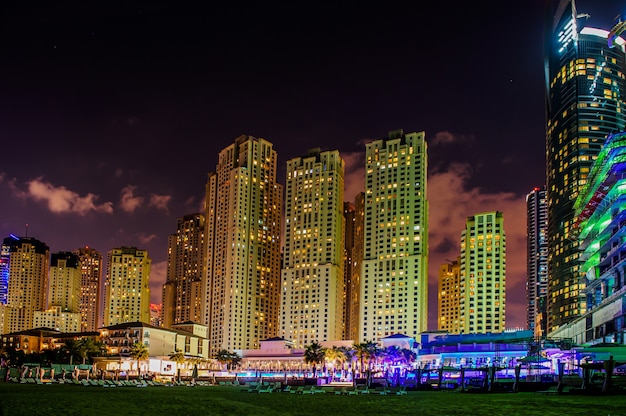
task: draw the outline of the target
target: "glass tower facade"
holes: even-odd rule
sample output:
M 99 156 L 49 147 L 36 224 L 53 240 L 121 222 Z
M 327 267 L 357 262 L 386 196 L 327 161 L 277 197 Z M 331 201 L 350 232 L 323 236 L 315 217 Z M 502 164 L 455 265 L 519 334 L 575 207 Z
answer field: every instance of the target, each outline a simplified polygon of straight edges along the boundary
M 581 292 L 584 286 L 579 266 L 579 249 L 574 230 L 574 202 L 589 173 L 590 167 L 602 147 L 608 134 L 623 130 L 625 125 L 624 112 L 624 41 L 618 38 L 613 47 L 609 47 L 609 31 L 583 27 L 573 0 L 552 1 L 546 24 L 545 67 L 547 124 L 546 129 L 546 151 L 548 214 L 548 261 L 547 328 L 549 332 L 585 313 L 586 305 Z

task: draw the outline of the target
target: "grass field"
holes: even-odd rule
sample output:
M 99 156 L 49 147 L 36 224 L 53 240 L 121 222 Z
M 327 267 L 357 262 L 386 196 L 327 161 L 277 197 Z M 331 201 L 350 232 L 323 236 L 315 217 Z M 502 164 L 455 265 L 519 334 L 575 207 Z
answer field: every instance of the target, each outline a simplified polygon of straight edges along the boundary
M 570 395 L 545 395 L 534 393 L 504 393 L 478 394 L 438 391 L 417 391 L 401 396 L 360 395 L 346 396 L 326 394 L 300 395 L 276 392 L 267 394 L 247 393 L 237 387 L 219 386 L 187 387 L 158 387 L 138 388 L 128 387 L 106 388 L 93 386 L 59 385 L 28 385 L 9 383 L 0 383 L 0 414 L 8 416 L 60 415 L 65 416 L 84 415 L 166 415 L 170 416 L 187 415 L 253 416 L 257 415 L 322 416 L 338 415 L 342 416 L 425 415 L 496 415 L 587 416 L 626 415 L 626 395 L 594 396 Z

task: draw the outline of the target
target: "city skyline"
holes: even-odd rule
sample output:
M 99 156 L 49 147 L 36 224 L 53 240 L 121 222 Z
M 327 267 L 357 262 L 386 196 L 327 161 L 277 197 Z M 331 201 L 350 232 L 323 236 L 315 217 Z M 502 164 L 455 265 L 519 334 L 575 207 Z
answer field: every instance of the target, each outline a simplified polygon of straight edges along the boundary
M 351 202 L 363 186 L 364 143 L 386 135 L 389 130 L 425 131 L 429 150 L 430 253 L 429 262 L 429 329 L 436 329 L 437 272 L 441 264 L 457 257 L 466 217 L 491 210 L 503 211 L 507 239 L 507 326 L 525 326 L 525 194 L 545 183 L 545 129 L 542 38 L 543 6 L 536 0 L 519 16 L 495 5 L 490 15 L 459 2 L 456 14 L 443 5 L 420 11 L 415 26 L 403 21 L 403 8 L 393 6 L 310 10 L 298 23 L 281 21 L 277 15 L 266 25 L 258 22 L 273 10 L 244 9 L 181 10 L 173 6 L 140 6 L 131 2 L 121 8 L 71 9 L 60 6 L 26 11 L 14 5 L 1 45 L 9 60 L 2 72 L 1 122 L 4 127 L 6 158 L 0 166 L 0 231 L 3 236 L 29 234 L 50 246 L 50 252 L 68 251 L 89 245 L 104 254 L 116 246 L 134 246 L 147 251 L 152 259 L 151 299 L 159 304 L 165 276 L 168 236 L 176 231 L 176 218 L 202 210 L 206 173 L 215 170 L 219 150 L 243 133 L 273 142 L 278 155 L 279 182 L 284 184 L 285 162 L 313 147 L 339 151 L 346 162 L 346 201 Z M 606 2 L 601 7 L 579 0 L 578 10 L 592 14 L 588 22 L 609 30 L 619 2 Z M 173 31 L 160 30 L 164 21 L 172 22 Z

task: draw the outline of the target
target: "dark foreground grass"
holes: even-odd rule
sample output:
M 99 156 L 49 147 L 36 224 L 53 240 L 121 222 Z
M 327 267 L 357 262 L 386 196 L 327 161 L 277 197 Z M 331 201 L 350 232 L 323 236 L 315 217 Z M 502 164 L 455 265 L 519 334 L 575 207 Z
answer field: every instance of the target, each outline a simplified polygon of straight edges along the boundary
M 0 383 L 0 414 L 8 416 L 31 416 L 118 415 L 122 416 L 143 415 L 193 416 L 216 415 L 224 416 L 237 415 L 331 416 L 436 415 L 482 415 L 567 416 L 626 415 L 626 395 L 594 396 L 571 395 L 549 396 L 533 393 L 508 393 L 476 394 L 432 391 L 424 392 L 411 392 L 402 396 L 380 396 L 376 395 L 340 396 L 328 394 L 300 395 L 276 392 L 267 394 L 247 393 L 236 387 L 157 387 L 139 388 L 125 387 L 111 388 L 59 385 L 23 385 L 11 383 Z

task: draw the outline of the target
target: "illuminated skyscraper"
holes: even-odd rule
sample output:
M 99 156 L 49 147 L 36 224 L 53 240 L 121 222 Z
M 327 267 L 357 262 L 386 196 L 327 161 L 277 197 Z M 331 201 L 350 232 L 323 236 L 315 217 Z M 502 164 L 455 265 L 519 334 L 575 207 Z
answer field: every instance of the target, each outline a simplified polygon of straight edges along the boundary
M 207 279 L 203 288 L 203 324 L 209 328 L 211 356 L 220 350 L 252 349 L 259 348 L 261 340 L 277 336 L 280 301 L 280 247 L 282 186 L 276 182 L 277 155 L 270 142 L 243 134 L 220 152 L 216 171 L 208 175 L 206 194 Z
M 177 232 L 168 238 L 168 266 L 166 280 L 163 290 L 162 308 L 163 326 L 170 328 L 174 324 L 192 321 L 198 323 L 202 321 L 202 285 L 206 275 L 205 262 L 206 253 L 205 240 L 205 216 L 199 213 L 185 216 L 177 220 Z
M 546 312 L 545 308 L 547 288 L 547 242 L 546 235 L 547 219 L 546 190 L 536 188 L 526 196 L 527 216 L 527 282 L 526 286 L 527 292 L 527 329 L 532 330 L 536 336 L 546 335 Z
M 8 292 L 9 272 L 10 246 L 3 241 L 2 245 L 0 247 L 0 305 L 6 305 L 8 301 Z
M 460 276 L 460 259 L 448 263 L 440 266 L 438 280 L 438 307 L 439 313 L 438 326 L 437 330 L 445 331 L 455 334 L 460 332 Z
M 284 262 L 282 270 L 282 281 L 280 331 L 282 337 L 295 343 L 296 348 L 302 348 L 314 342 L 343 340 L 344 331 L 344 222 L 343 215 L 344 163 L 337 150 L 322 152 L 318 149 L 312 149 L 305 157 L 297 157 L 287 161 L 286 181 Z
M 428 209 L 426 179 L 427 165 L 427 146 L 424 132 L 405 134 L 402 130 L 390 131 L 388 139 L 380 139 L 366 144 L 366 165 L 364 232 L 364 254 L 360 286 L 359 341 L 372 340 L 377 341 L 387 336 L 400 333 L 414 338 L 427 329 L 428 269 Z
M 506 243 L 503 216 L 501 212 L 487 212 L 468 217 L 466 227 L 461 236 L 460 275 L 460 332 L 471 333 L 503 332 L 505 327 Z
M 574 213 L 573 204 L 587 178 L 591 164 L 599 152 L 609 133 L 624 130 L 625 124 L 624 110 L 624 41 L 620 38 L 616 39 L 614 48 L 608 45 L 608 31 L 584 27 L 573 0 L 552 1 L 546 23 L 545 66 L 547 125 L 546 133 L 547 165 L 548 252 L 547 327 L 549 333 L 585 312 L 585 300 L 581 292 L 584 286 L 580 274 L 578 243 L 572 232 Z
M 579 231 L 577 235 L 581 251 L 581 270 L 585 277 L 585 288 L 582 292 L 586 297 L 587 311 L 579 317 L 560 327 L 551 333 L 551 337 L 571 340 L 577 344 L 617 343 L 622 345 L 626 340 L 625 333 L 626 275 L 626 188 L 626 132 L 610 134 L 606 142 L 590 170 L 587 183 L 581 190 L 575 204 L 576 216 L 573 228 Z
M 33 328 L 33 324 L 35 311 L 41 311 L 45 309 L 48 284 L 49 249 L 47 245 L 31 237 L 16 237 L 12 236 L 4 239 L 4 245 L 8 247 L 9 261 L 8 300 L 5 315 L 4 333 L 16 332 Z
M 115 248 L 108 252 L 106 279 L 104 326 L 110 326 L 124 323 L 135 322 L 150 323 L 150 297 L 149 280 L 151 261 L 146 250 L 140 250 L 135 247 L 121 247 Z
M 81 324 L 81 330 L 86 332 L 95 331 L 103 325 L 104 295 L 104 281 L 102 277 L 103 272 L 102 255 L 94 249 L 87 247 L 83 247 L 73 251 L 79 257 L 81 268 L 81 289 L 80 302 Z
M 48 293 L 48 298 L 47 300 L 48 306 L 58 306 L 66 311 L 79 312 L 81 285 L 81 274 L 80 261 L 78 256 L 72 253 L 66 252 L 60 252 L 51 254 Z
M 344 340 L 358 340 L 359 332 L 360 286 L 361 277 L 361 270 L 363 261 L 364 225 L 364 193 L 361 192 L 356 195 L 354 204 L 348 202 L 344 202 L 345 233 L 345 263 L 344 267 L 345 273 L 345 323 Z
M 81 268 L 79 258 L 76 254 L 68 252 L 59 252 L 51 254 L 47 304 L 47 309 L 35 311 L 33 327 L 38 328 L 52 328 L 64 332 L 80 332 L 81 324 L 80 304 L 81 298 Z

